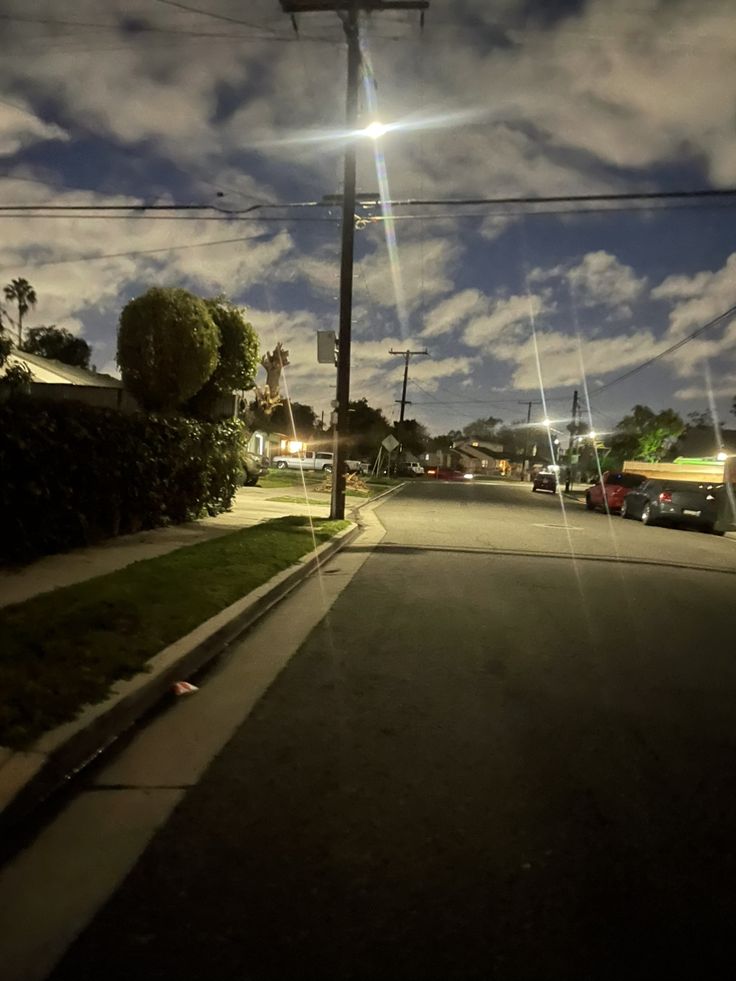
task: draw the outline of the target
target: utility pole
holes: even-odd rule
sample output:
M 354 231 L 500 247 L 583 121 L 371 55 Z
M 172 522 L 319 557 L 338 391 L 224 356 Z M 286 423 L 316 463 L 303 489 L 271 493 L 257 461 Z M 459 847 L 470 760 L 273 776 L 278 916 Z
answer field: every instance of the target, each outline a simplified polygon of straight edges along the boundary
M 351 332 L 356 192 L 356 158 L 355 139 L 349 138 L 345 149 L 343 182 L 337 384 L 333 420 L 335 428 L 335 447 L 330 518 L 341 521 L 345 514 L 346 470 L 347 449 L 346 438 L 348 432 L 351 355 Z M 359 15 L 362 11 L 416 10 L 421 12 L 422 24 L 425 10 L 429 8 L 429 0 L 280 0 L 283 11 L 290 16 L 296 30 L 297 26 L 295 15 L 312 12 L 335 12 L 341 17 L 347 43 L 347 72 L 346 127 L 349 134 L 355 134 L 358 118 L 358 95 L 361 60 L 359 29 Z
M 396 401 L 401 403 L 399 423 L 403 423 L 405 414 L 405 408 L 406 404 L 412 404 L 406 400 L 409 366 L 411 356 L 429 356 L 429 352 L 426 349 L 421 351 L 413 351 L 409 350 L 403 351 L 395 351 L 391 348 L 388 353 L 394 356 L 402 356 L 405 360 L 405 365 L 403 381 L 402 398 Z
M 532 405 L 543 404 L 541 400 L 520 400 L 518 404 L 526 405 L 528 406 L 527 417 L 527 427 L 525 431 L 525 437 L 524 452 L 521 470 L 520 480 L 524 481 L 526 473 L 526 468 L 528 460 L 529 446 L 529 427 L 531 420 Z
M 570 436 L 568 451 L 568 464 L 566 473 L 565 489 L 568 493 L 571 489 L 573 469 L 573 454 L 574 444 L 577 427 L 578 405 L 579 407 L 578 394 L 578 390 L 574 390 L 571 413 Z

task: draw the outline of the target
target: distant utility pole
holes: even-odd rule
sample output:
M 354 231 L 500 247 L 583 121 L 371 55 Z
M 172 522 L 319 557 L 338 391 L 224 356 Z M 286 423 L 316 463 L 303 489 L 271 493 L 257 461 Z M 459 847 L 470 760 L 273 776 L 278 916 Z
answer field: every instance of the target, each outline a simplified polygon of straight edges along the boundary
M 529 427 L 531 420 L 532 405 L 543 404 L 542 400 L 520 400 L 519 404 L 526 405 L 528 406 L 527 417 L 527 427 L 525 431 L 525 438 L 524 453 L 521 470 L 520 481 L 525 480 L 527 461 L 528 463 L 529 443 Z
M 399 423 L 403 423 L 405 414 L 405 408 L 406 404 L 411 404 L 411 402 L 407 402 L 407 389 L 409 366 L 411 356 L 429 356 L 428 350 L 414 351 L 409 350 L 403 351 L 395 351 L 391 348 L 388 353 L 394 356 L 402 356 L 405 360 L 405 365 L 403 381 L 402 396 L 400 400 L 396 400 L 401 403 Z
M 573 470 L 573 453 L 575 438 L 577 427 L 577 420 L 579 404 L 578 394 L 578 390 L 574 390 L 571 413 L 570 436 L 568 451 L 568 464 L 566 473 L 565 489 L 568 493 L 571 489 Z
M 335 453 L 330 517 L 334 520 L 344 519 L 345 509 L 347 444 L 349 421 L 348 409 L 350 389 L 352 304 L 356 191 L 356 158 L 355 139 L 348 138 L 345 151 L 343 184 L 338 352 L 336 398 Z M 360 11 L 418 10 L 423 17 L 430 0 L 280 0 L 283 11 L 289 15 L 296 30 L 296 15 L 313 12 L 335 12 L 341 18 L 347 43 L 347 73 L 346 128 L 351 135 L 356 132 L 358 118 L 358 95 L 361 61 L 359 26 Z

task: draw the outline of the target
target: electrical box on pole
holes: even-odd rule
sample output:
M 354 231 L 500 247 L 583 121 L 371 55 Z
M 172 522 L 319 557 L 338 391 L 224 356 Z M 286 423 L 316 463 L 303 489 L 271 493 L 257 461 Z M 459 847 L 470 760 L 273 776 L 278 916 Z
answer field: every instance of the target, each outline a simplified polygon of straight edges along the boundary
M 336 366 L 338 362 L 338 345 L 335 331 L 317 331 L 317 359 L 319 364 L 332 364 Z

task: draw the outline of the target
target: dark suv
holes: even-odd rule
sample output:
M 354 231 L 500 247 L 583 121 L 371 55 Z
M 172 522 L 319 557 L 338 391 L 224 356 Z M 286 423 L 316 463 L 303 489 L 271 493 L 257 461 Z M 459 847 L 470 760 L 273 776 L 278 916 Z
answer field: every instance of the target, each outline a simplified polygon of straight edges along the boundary
M 723 491 L 723 485 L 704 482 L 697 482 L 650 479 L 639 487 L 630 491 L 623 501 L 620 515 L 625 518 L 636 518 L 648 525 L 660 523 L 696 526 L 719 535 L 724 534 L 714 530 L 718 517 L 719 499 Z
M 244 486 L 256 486 L 260 476 L 268 472 L 268 464 L 267 459 L 249 451 L 243 451 L 242 455 L 243 471 L 244 471 L 243 482 Z

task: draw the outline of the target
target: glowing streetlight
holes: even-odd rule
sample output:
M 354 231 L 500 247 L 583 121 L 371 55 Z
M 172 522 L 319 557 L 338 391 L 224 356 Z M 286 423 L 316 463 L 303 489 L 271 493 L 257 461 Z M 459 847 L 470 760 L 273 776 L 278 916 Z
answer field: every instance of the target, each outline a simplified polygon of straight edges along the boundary
M 389 127 L 378 121 L 374 121 L 362 130 L 362 134 L 375 140 L 380 138 L 388 131 Z
M 588 436 L 591 440 L 595 440 L 597 435 L 596 432 L 592 431 L 590 432 L 589 432 Z
M 722 451 L 717 454 L 717 460 L 720 462 L 725 462 L 728 458 L 729 454 L 723 451 Z
M 547 418 L 546 417 L 543 421 L 543 425 L 547 428 L 551 428 L 551 420 Z

